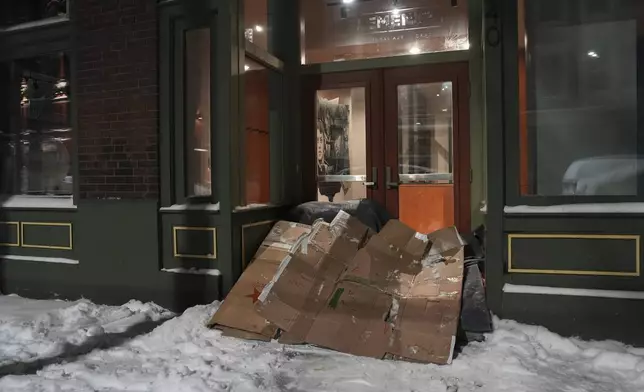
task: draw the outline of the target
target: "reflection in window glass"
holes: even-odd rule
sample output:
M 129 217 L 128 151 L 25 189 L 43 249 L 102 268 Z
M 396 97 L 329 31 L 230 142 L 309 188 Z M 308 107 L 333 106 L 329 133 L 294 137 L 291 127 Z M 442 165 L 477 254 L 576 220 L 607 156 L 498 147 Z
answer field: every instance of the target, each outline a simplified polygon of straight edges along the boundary
M 211 194 L 211 121 L 210 98 L 210 29 L 205 28 L 186 32 L 185 39 L 185 86 L 186 150 L 186 164 L 187 192 L 188 196 L 207 196 Z
M 303 63 L 316 63 L 446 51 L 464 50 L 469 49 L 467 0 L 442 0 L 438 1 L 416 0 L 379 0 L 363 1 L 357 0 L 341 1 L 313 0 L 300 0 L 301 14 L 304 22 L 302 41 L 304 45 Z
M 543 0 L 519 0 L 519 118 L 520 186 L 521 194 L 540 195 L 637 195 L 639 182 L 644 174 L 644 162 L 638 149 L 638 93 L 638 30 L 642 27 L 635 16 L 644 13 L 644 3 L 640 1 L 586 0 L 575 1 Z
M 246 205 L 268 203 L 270 199 L 270 111 L 269 103 L 270 89 L 270 71 L 258 63 L 246 58 L 245 65 L 244 81 L 245 135 L 245 201 Z
M 329 90 L 321 90 L 317 92 L 317 136 L 316 153 L 318 184 L 318 201 L 340 201 L 361 199 L 366 197 L 366 188 L 364 183 L 367 179 L 366 122 L 366 110 L 365 87 Z
M 452 154 L 453 120 L 452 82 L 445 82 L 398 86 L 398 110 L 399 178 L 402 183 L 419 182 L 452 182 L 452 176 L 453 158 Z
M 68 0 L 22 0 L 18 1 L 12 0 L 4 0 L 0 2 L 0 28 L 12 26 L 30 22 L 59 17 L 66 17 L 68 13 Z
M 19 60 L 3 66 L 0 87 L 9 99 L 3 101 L 6 106 L 1 113 L 0 131 L 1 153 L 2 160 L 0 177 L 3 194 L 66 195 L 71 195 L 73 187 L 72 170 L 72 135 L 70 115 L 69 76 L 69 65 L 67 57 L 63 54 L 59 54 Z
M 244 32 L 246 40 L 268 51 L 270 49 L 268 41 L 270 28 L 269 23 L 268 0 L 244 0 Z

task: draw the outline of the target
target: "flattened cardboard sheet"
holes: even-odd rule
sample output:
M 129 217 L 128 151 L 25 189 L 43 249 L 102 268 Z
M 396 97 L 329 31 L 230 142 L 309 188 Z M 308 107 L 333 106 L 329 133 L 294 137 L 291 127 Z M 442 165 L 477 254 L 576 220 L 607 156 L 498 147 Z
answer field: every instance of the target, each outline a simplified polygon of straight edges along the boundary
M 210 321 L 207 326 L 221 329 L 224 335 L 259 340 L 269 340 L 277 334 L 277 326 L 255 312 L 254 304 L 258 301 L 262 291 L 275 275 L 283 260 L 289 256 L 289 252 L 311 231 L 311 226 L 289 222 L 281 221 L 276 223 L 262 244 L 249 265 Z
M 337 281 L 359 248 L 367 234 L 368 228 L 356 219 L 345 213 L 341 212 L 331 224 L 317 222 L 307 239 L 303 240 L 280 268 L 273 279 L 264 289 L 255 307 L 259 315 L 267 318 L 287 333 L 283 335 L 282 341 L 303 341 L 315 318 L 326 303 L 332 292 Z

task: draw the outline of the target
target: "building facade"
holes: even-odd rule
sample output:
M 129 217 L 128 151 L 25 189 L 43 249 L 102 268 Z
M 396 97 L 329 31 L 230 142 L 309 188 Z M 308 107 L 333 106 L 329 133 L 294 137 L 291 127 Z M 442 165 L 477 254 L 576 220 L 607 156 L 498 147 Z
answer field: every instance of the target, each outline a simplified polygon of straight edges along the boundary
M 4 2 L 0 9 L 0 69 L 2 172 L 0 291 L 32 297 L 88 298 L 108 304 L 134 298 L 154 301 L 176 310 L 222 298 L 236 281 L 273 223 L 295 205 L 308 201 L 342 201 L 365 198 L 377 201 L 393 215 L 424 233 L 451 224 L 466 232 L 485 222 L 487 229 L 487 301 L 497 315 L 546 325 L 562 333 L 592 337 L 625 337 L 638 343 L 640 287 L 640 235 L 644 232 L 639 152 L 638 111 L 640 37 L 644 20 L 644 6 L 633 0 L 168 0 L 27 0 Z

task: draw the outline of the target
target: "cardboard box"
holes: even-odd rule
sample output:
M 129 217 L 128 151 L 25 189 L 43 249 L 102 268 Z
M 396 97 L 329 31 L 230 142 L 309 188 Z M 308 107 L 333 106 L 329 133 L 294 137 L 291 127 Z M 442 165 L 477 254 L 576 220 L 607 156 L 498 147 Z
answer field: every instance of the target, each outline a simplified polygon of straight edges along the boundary
M 368 232 L 368 228 L 359 221 L 344 212 L 340 212 L 330 224 L 316 222 L 309 236 L 299 243 L 290 256 L 286 258 L 270 283 L 264 288 L 255 307 L 259 315 L 270 318 L 271 322 L 285 331 L 279 341 L 292 343 L 303 342 L 317 315 L 326 304 L 338 279 L 345 270 L 362 244 Z
M 396 221 L 390 221 L 380 233 L 372 235 L 347 219 L 339 217 L 344 226 L 316 224 L 308 239 L 286 262 L 263 293 L 256 306 L 260 314 L 286 331 L 289 341 L 301 341 L 348 353 L 378 358 L 397 358 L 415 361 L 443 364 L 451 362 L 459 316 L 463 274 L 463 243 L 455 228 L 447 228 L 425 236 Z M 368 238 L 365 247 L 359 246 Z M 434 255 L 428 264 L 428 255 Z
M 311 226 L 281 221 L 275 224 L 257 252 L 249 265 L 212 318 L 208 326 L 222 330 L 223 335 L 258 340 L 269 340 L 276 336 L 278 327 L 255 312 L 254 306 L 265 286 L 271 281 L 282 262 L 298 244 L 311 230 Z

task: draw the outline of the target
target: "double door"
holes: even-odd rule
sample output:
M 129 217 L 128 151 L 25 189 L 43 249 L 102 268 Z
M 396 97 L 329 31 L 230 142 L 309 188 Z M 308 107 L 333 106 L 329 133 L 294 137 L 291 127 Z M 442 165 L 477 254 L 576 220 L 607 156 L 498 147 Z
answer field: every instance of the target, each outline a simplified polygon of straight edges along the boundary
M 469 112 L 468 71 L 466 63 L 442 64 L 316 75 L 305 80 L 305 96 L 308 100 L 303 113 L 306 151 L 314 152 L 314 158 L 307 159 L 306 182 L 311 197 L 321 201 L 343 201 L 366 198 L 374 200 L 384 206 L 392 217 L 396 217 L 421 232 L 429 232 L 444 226 L 455 225 L 462 230 L 469 230 L 470 218 Z

